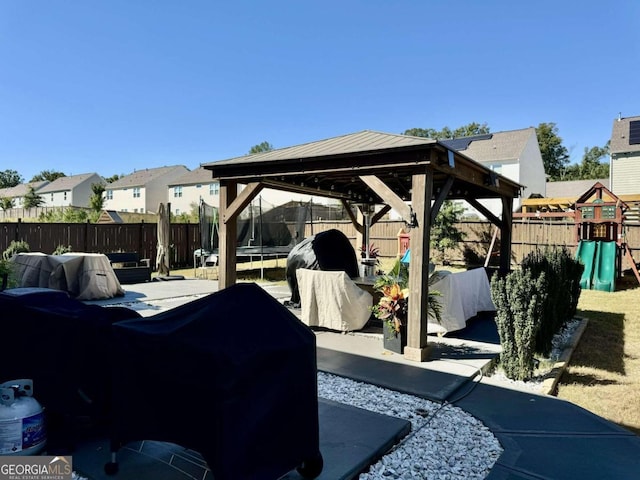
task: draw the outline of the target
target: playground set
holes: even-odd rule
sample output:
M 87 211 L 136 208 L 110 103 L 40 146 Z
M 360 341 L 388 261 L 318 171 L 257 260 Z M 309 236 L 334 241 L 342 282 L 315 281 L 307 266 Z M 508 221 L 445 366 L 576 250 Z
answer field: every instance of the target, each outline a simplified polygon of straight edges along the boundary
M 629 207 L 603 185 L 598 182 L 580 197 L 575 203 L 575 228 L 578 245 L 576 256 L 584 265 L 585 269 L 581 279 L 581 288 L 586 289 L 591 289 L 611 292 L 615 291 L 616 280 L 622 276 L 622 261 L 624 256 L 629 263 L 637 280 L 640 284 L 640 276 L 629 246 L 626 242 L 624 226 L 624 213 Z

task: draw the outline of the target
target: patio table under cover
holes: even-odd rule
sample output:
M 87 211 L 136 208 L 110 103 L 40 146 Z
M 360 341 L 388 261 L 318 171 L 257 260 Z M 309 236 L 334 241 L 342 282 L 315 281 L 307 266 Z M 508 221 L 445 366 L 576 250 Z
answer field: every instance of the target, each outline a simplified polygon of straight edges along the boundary
M 119 282 L 107 257 L 103 254 L 83 253 L 69 253 L 61 255 L 49 255 L 42 253 L 20 253 L 11 258 L 16 268 L 16 276 L 19 287 L 42 287 L 65 291 L 80 300 L 106 299 L 124 295 L 124 291 Z

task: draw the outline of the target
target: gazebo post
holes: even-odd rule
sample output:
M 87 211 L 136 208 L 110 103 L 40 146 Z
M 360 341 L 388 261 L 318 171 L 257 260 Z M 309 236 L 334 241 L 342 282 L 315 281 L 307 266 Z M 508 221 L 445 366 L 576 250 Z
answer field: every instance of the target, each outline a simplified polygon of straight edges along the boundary
M 219 219 L 219 289 L 223 289 L 235 284 L 237 279 L 236 264 L 237 215 L 230 217 L 227 211 L 228 208 L 237 197 L 237 182 L 225 180 L 220 182 L 219 205 L 220 212 Z
M 433 195 L 433 173 L 430 169 L 426 174 L 412 175 L 412 191 L 411 202 L 417 222 L 417 226 L 411 229 L 411 257 L 409 277 L 409 291 L 407 337 L 407 344 L 404 350 L 404 357 L 409 360 L 421 362 L 428 358 L 427 332 L 428 304 L 427 306 L 429 272 L 428 268 L 430 252 L 431 202 Z
M 511 265 L 512 241 L 513 202 L 513 197 L 502 196 L 502 219 L 501 226 L 500 249 L 500 273 L 504 275 L 510 272 Z

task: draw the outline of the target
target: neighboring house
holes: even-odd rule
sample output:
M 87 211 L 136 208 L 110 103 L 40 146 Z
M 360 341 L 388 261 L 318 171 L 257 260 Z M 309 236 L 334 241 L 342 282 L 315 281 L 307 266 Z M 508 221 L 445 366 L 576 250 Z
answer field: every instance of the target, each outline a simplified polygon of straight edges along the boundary
M 174 184 L 175 180 L 189 171 L 185 166 L 179 165 L 139 170 L 114 182 L 106 185 L 104 209 L 123 212 L 146 213 L 156 213 L 160 203 L 166 203 L 170 200 L 167 195 L 169 184 Z
M 193 205 L 199 205 L 201 198 L 206 204 L 219 208 L 219 182 L 213 179 L 210 170 L 200 167 L 174 180 L 168 187 L 168 200 L 171 204 L 171 214 L 178 215 L 185 213 L 190 213 Z M 271 189 L 263 189 L 252 203 L 256 210 L 261 206 L 263 211 L 267 211 L 273 208 L 293 201 L 306 203 L 313 199 L 316 203 L 333 204 L 337 202 L 321 197 L 312 197 L 307 195 Z M 246 185 L 238 184 L 238 194 Z
M 168 186 L 168 200 L 171 204 L 171 211 L 172 215 L 179 215 L 183 213 L 190 213 L 193 205 L 199 206 L 201 198 L 206 203 L 212 206 L 219 207 L 219 182 L 213 180 L 211 171 L 200 167 L 182 175 L 171 182 Z
M 546 186 L 546 198 L 571 198 L 575 201 L 591 188 L 597 183 L 600 183 L 609 189 L 609 178 L 603 179 L 574 180 L 568 181 L 560 181 L 548 182 Z
M 640 194 L 640 116 L 625 118 L 620 117 L 614 121 L 610 143 L 610 190 L 618 196 L 628 194 Z
M 521 193 L 520 199 L 514 199 L 514 212 L 519 210 L 522 199 L 535 195 L 545 196 L 546 177 L 535 128 L 529 128 L 439 141 L 449 147 L 465 155 L 501 175 L 522 184 L 525 188 Z M 494 214 L 500 216 L 502 212 L 501 202 L 497 199 L 479 201 Z M 476 210 L 469 206 L 466 211 L 466 215 L 475 214 L 482 217 Z
M 24 196 L 28 193 L 30 188 L 33 187 L 37 194 L 39 189 L 45 186 L 50 182 L 46 181 L 40 181 L 38 182 L 34 182 L 22 184 L 12 187 L 0 189 L 0 198 L 4 197 L 13 199 L 14 208 L 23 208 L 24 204 Z
M 91 186 L 95 183 L 104 183 L 104 179 L 96 173 L 88 173 L 83 174 L 61 177 L 36 190 L 36 192 L 43 200 L 42 207 L 68 207 L 68 206 L 88 208 L 90 205 L 89 200 L 93 192 Z

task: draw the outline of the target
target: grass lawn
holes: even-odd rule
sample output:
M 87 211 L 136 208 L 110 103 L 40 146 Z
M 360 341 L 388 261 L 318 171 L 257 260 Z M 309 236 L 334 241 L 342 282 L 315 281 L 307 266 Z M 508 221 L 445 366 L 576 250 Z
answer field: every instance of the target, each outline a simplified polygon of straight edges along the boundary
M 610 293 L 590 290 L 582 290 L 577 314 L 589 318 L 589 323 L 572 357 L 569 367 L 562 377 L 558 386 L 557 396 L 580 406 L 598 415 L 640 434 L 640 341 L 640 287 L 634 277 L 625 277 L 626 289 Z

